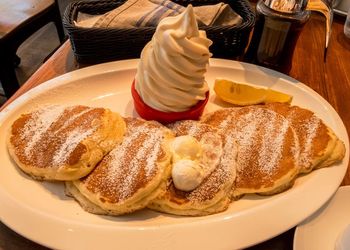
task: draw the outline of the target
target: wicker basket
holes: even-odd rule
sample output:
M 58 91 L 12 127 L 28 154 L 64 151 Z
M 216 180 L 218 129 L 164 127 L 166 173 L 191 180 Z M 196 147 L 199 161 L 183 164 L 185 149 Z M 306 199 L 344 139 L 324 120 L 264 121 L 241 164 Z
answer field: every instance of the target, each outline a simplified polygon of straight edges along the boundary
M 125 2 L 125 0 L 102 0 L 100 1 L 83 1 L 71 3 L 67 8 L 63 17 L 63 23 L 68 32 L 72 46 L 73 51 L 78 62 L 81 63 L 92 64 L 115 60 L 134 58 L 139 58 L 141 51 L 147 42 L 151 40 L 152 36 L 155 31 L 154 27 L 129 28 L 125 29 L 111 28 L 86 28 L 78 27 L 74 25 L 78 12 L 82 12 L 94 15 L 103 14 L 111 10 L 116 8 Z M 209 50 L 213 53 L 213 57 L 223 58 L 236 59 L 242 56 L 249 42 L 250 34 L 255 23 L 255 14 L 247 0 L 224 0 L 221 2 L 227 2 L 243 19 L 242 23 L 236 27 L 228 26 L 213 26 L 204 28 L 208 36 L 213 42 L 213 44 Z M 191 4 L 195 6 L 207 4 L 217 4 L 218 0 L 174 0 L 172 1 L 185 6 Z

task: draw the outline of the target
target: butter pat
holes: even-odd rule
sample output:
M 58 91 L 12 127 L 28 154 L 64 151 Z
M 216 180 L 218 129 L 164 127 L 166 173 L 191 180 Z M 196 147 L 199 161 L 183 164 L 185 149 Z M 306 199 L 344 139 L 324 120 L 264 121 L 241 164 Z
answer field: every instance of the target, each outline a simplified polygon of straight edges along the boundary
M 202 182 L 215 168 L 219 162 L 222 151 L 222 144 L 220 138 L 213 136 L 210 134 L 204 134 L 199 141 L 195 138 L 189 135 L 179 136 L 175 138 L 171 144 L 173 158 L 172 179 L 176 188 L 183 191 L 191 191 L 198 187 Z
M 203 169 L 200 166 L 198 161 L 202 155 L 202 147 L 199 141 L 193 137 L 188 135 L 184 135 L 175 138 L 172 143 L 173 160 L 172 177 L 175 187 L 180 190 L 185 191 L 190 191 L 194 189 L 199 186 L 203 179 L 204 175 Z
M 180 160 L 174 163 L 172 170 L 172 176 L 173 182 L 176 188 L 183 191 L 190 191 L 194 189 L 199 186 L 203 179 L 204 174 L 202 169 L 196 161 L 185 159 L 184 160 Z
M 201 156 L 202 152 L 202 148 L 200 143 L 194 137 L 187 135 L 183 136 L 176 137 L 172 143 L 172 146 L 174 153 L 175 160 L 180 159 L 188 159 L 193 160 L 197 159 Z

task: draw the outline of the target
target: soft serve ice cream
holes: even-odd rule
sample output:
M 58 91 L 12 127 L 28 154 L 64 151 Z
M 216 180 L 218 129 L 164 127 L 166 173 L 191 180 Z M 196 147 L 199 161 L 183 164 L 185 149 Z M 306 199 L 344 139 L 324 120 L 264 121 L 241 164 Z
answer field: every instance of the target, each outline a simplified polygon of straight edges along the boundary
M 209 51 L 209 46 L 213 43 L 206 36 L 205 31 L 199 30 L 192 6 L 190 4 L 184 12 L 177 16 L 164 18 L 159 24 L 151 41 L 143 49 L 135 80 L 135 89 L 145 104 L 156 110 L 164 112 L 182 112 L 188 110 L 198 102 L 205 99 L 209 89 L 204 77 L 211 53 Z

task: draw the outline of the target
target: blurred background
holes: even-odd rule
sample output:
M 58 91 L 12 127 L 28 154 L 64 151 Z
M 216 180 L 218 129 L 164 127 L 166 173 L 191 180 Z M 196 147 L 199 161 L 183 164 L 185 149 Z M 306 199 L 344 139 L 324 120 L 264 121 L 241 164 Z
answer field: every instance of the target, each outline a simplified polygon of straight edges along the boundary
M 53 23 L 50 23 L 45 26 L 39 30 L 30 37 L 20 46 L 17 54 L 21 58 L 21 62 L 19 66 L 16 70 L 17 77 L 20 84 L 23 84 L 40 66 L 59 46 L 59 41 L 57 33 L 55 27 Z M 58 0 L 60 11 L 62 16 L 68 4 L 72 2 L 79 1 L 77 0 Z M 0 107 L 6 100 L 0 81 Z
M 60 45 L 56 29 L 53 23 L 49 23 L 35 33 L 26 40 L 18 49 L 17 54 L 21 59 L 21 63 L 16 69 L 17 78 L 21 86 L 42 64 Z M 335 13 L 338 14 L 346 15 L 346 10 L 350 9 L 350 0 L 330 0 L 337 4 L 340 3 L 337 9 L 335 9 Z M 62 17 L 69 3 L 76 2 L 80 0 L 57 0 L 60 10 Z M 6 100 L 0 81 L 0 107 Z M 252 2 L 257 2 L 257 0 L 249 0 Z M 90 0 L 83 0 L 88 1 Z

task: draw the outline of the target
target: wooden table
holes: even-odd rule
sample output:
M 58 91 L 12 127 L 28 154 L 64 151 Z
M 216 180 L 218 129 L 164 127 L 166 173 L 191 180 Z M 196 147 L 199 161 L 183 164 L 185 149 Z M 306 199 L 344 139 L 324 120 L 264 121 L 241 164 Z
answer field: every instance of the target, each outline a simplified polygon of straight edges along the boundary
M 326 99 L 335 109 L 339 114 L 343 120 L 348 131 L 350 131 L 350 102 L 349 98 L 350 90 L 350 40 L 344 36 L 343 31 L 344 18 L 335 18 L 332 28 L 333 32 L 332 34 L 326 62 L 323 61 L 324 32 L 324 18 L 314 14 L 305 27 L 298 41 L 294 56 L 292 69 L 289 75 L 294 78 L 304 83 L 313 89 Z M 3 107 L 30 89 L 52 78 L 73 70 L 80 66 L 74 61 L 74 56 L 71 49 L 70 42 L 65 42 L 48 61 L 44 63 Z M 0 249 L 46 249 L 26 239 L 12 231 L 4 225 L 0 223 Z M 294 228 L 277 237 L 250 248 L 251 249 L 292 249 Z M 350 171 L 349 168 L 341 185 L 350 185 Z

